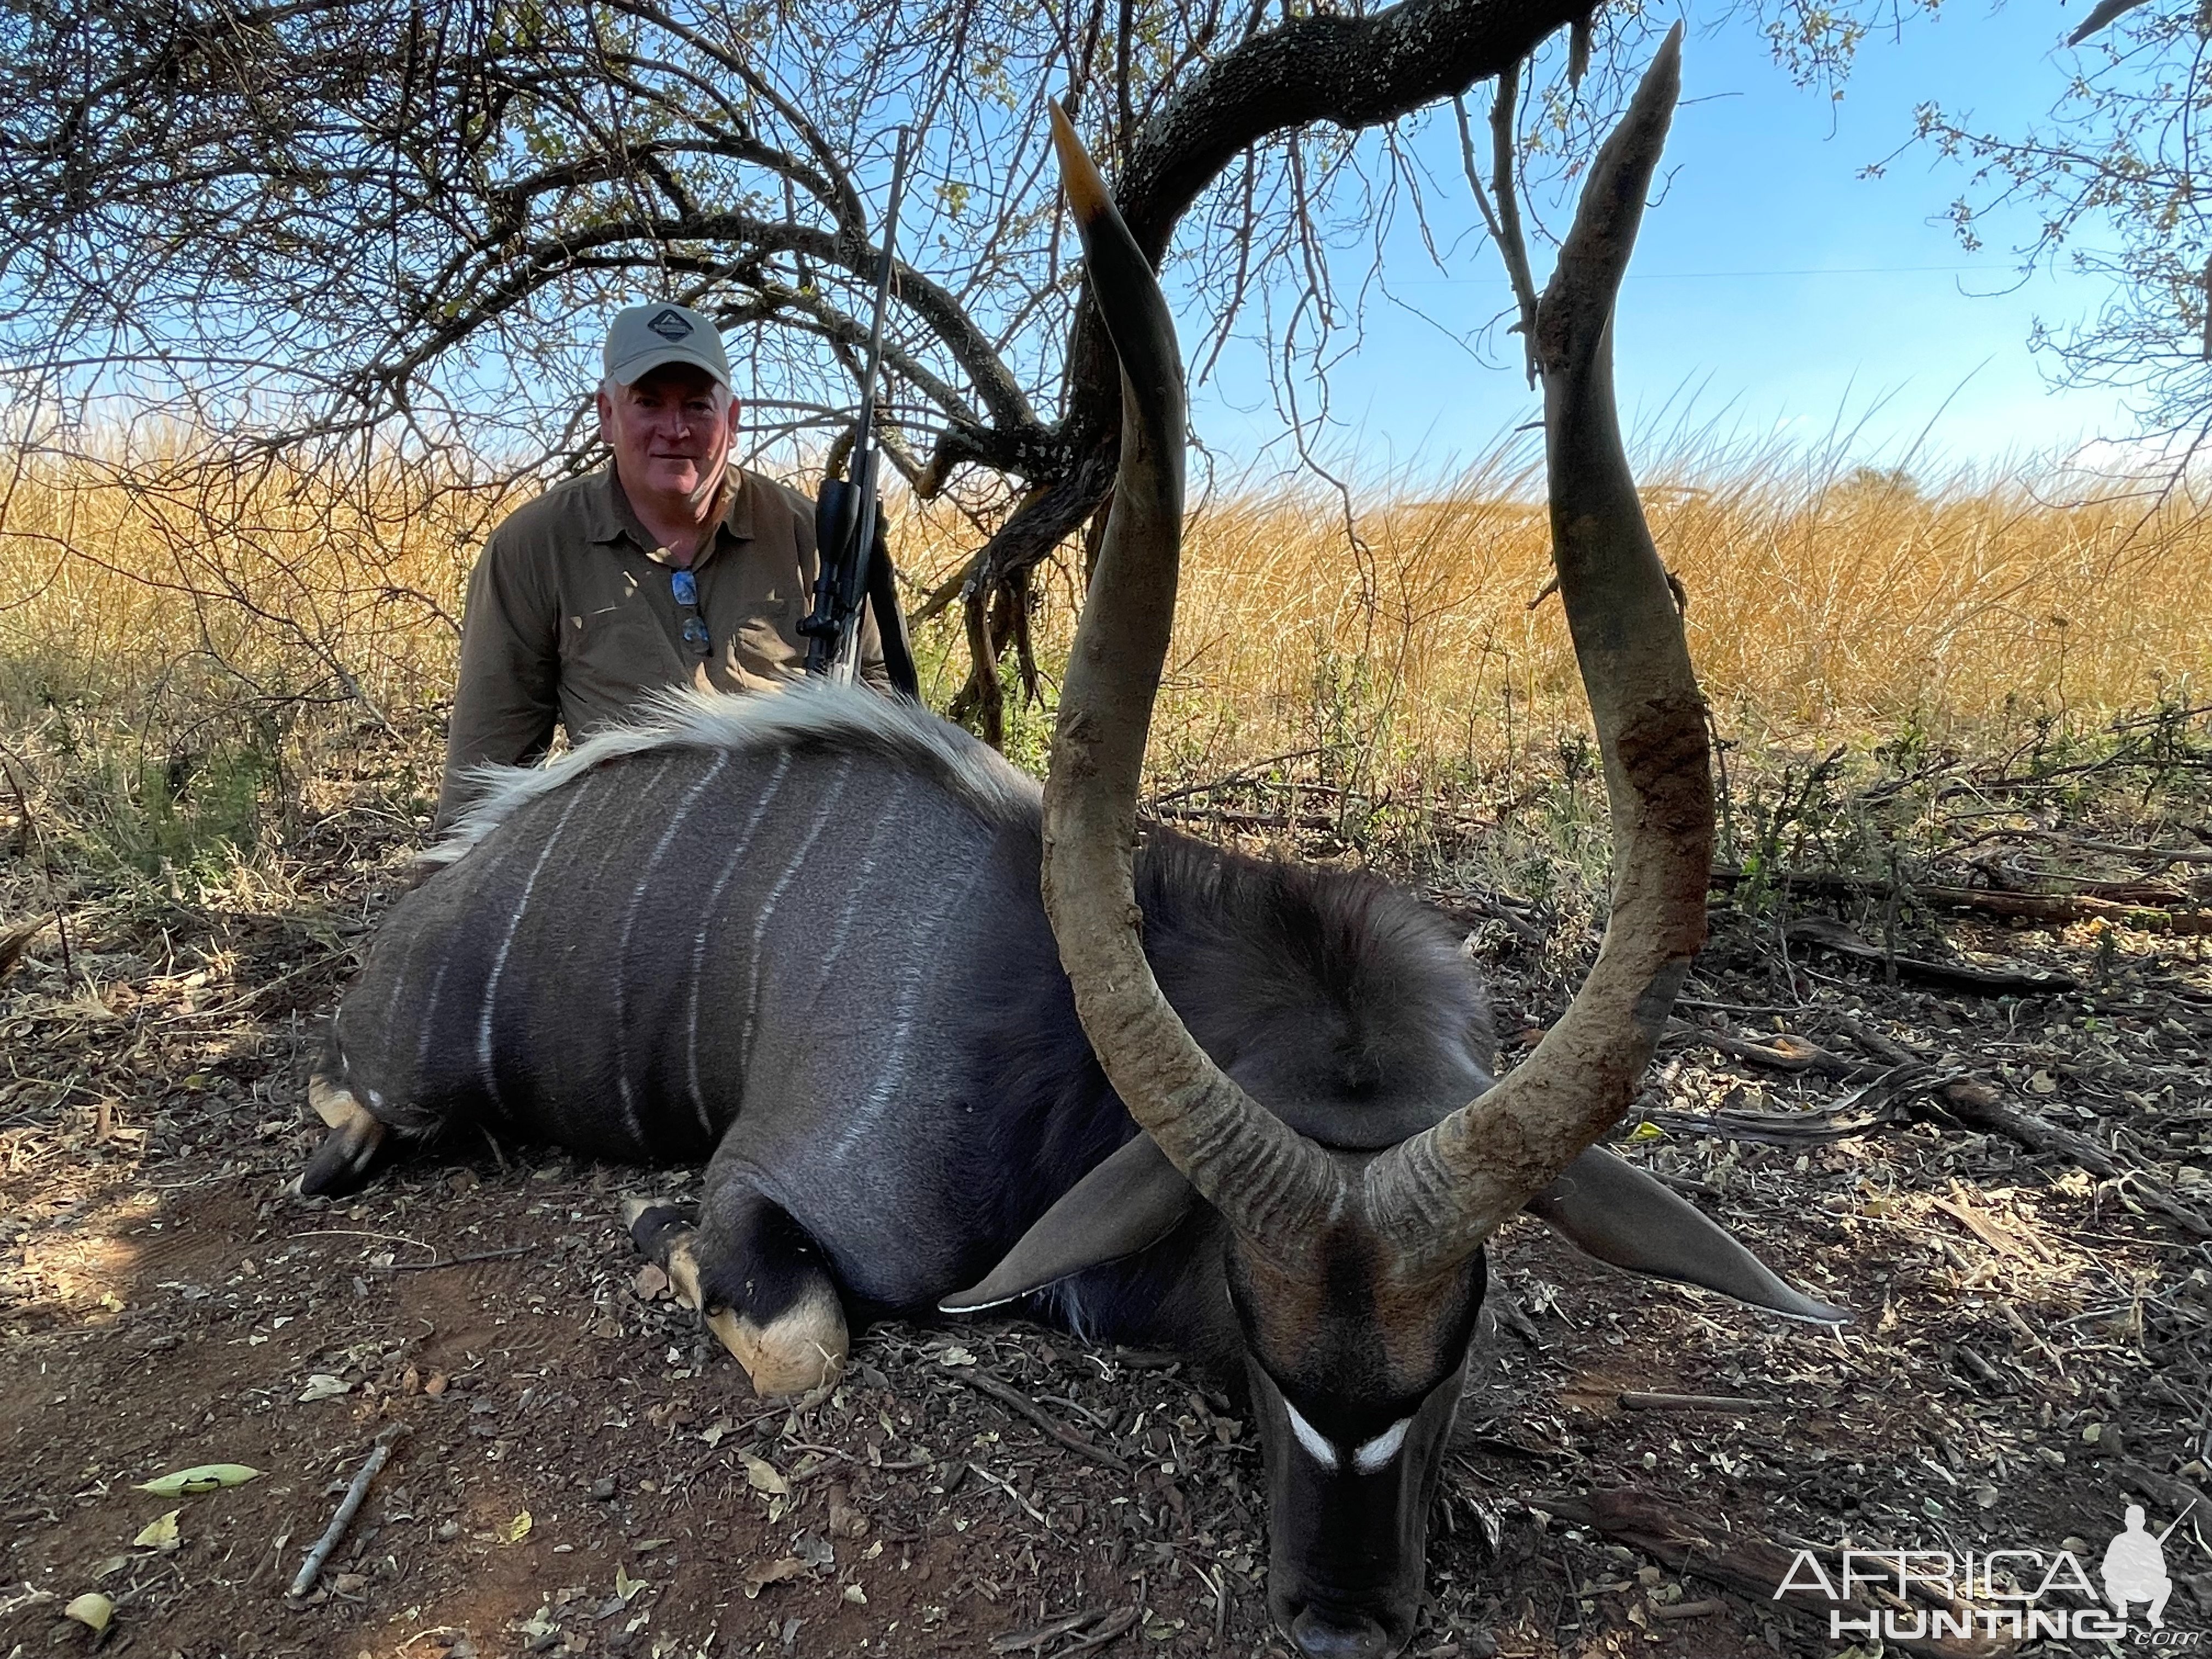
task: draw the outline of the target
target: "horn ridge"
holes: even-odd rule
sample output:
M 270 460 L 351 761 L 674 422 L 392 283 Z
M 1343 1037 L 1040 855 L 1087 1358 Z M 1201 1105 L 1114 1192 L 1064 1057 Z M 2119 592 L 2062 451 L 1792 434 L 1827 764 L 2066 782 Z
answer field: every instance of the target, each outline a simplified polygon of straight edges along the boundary
M 1310 1240 L 1313 1219 L 1334 1212 L 1344 1181 L 1322 1151 L 1260 1108 L 1205 1054 L 1160 992 L 1144 953 L 1133 877 L 1138 793 L 1147 735 L 1173 622 L 1182 517 L 1186 406 L 1180 355 L 1171 319 L 1155 279 L 1064 112 L 1052 105 L 1053 134 L 1085 252 L 1087 284 L 1123 368 L 1120 464 L 1105 534 L 1065 675 L 1043 803 L 1043 897 L 1083 1026 L 1109 1079 L 1134 1118 L 1195 1189 L 1243 1235 L 1287 1251 Z
M 1668 580 L 1644 518 L 1620 433 L 1611 369 L 1613 310 L 1680 88 L 1680 23 L 1657 52 L 1625 115 L 1595 162 L 1533 331 L 1546 398 L 1547 483 L 1559 584 L 1601 749 L 1616 850 L 1611 909 L 1598 960 L 1567 1010 L 1528 1060 L 1480 1098 L 1372 1162 L 1362 1174 L 1366 1203 L 1414 1272 L 1466 1255 L 1595 1141 L 1631 1104 L 1704 933 L 1714 814 L 1705 710 Z

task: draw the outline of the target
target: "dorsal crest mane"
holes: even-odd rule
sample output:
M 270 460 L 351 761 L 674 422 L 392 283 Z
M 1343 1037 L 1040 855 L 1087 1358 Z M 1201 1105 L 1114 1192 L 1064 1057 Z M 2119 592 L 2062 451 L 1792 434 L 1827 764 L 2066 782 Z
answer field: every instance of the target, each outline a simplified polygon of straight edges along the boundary
M 480 793 L 445 838 L 420 856 L 431 867 L 454 862 L 528 803 L 568 785 L 605 763 L 641 753 L 689 748 L 732 752 L 763 752 L 799 748 L 876 756 L 908 767 L 933 779 L 991 822 L 1035 820 L 1040 808 L 1041 787 L 982 743 L 911 702 L 818 680 L 806 680 L 779 691 L 731 694 L 678 689 L 658 692 L 641 702 L 634 720 L 600 732 L 560 757 L 533 766 L 483 765 L 471 769 Z
M 1444 1048 L 1486 1073 L 1493 1062 L 1495 1042 L 1487 999 L 1461 946 L 1464 930 L 1439 911 L 1371 873 L 1222 849 L 1171 832 L 1154 832 L 1139 855 L 1137 895 L 1146 915 L 1146 946 L 1166 975 L 1207 988 L 1183 1017 L 1224 1066 L 1259 1052 L 1297 1058 L 1291 1069 L 1304 1079 L 1327 1078 L 1349 1097 L 1425 1092 L 1415 1071 Z

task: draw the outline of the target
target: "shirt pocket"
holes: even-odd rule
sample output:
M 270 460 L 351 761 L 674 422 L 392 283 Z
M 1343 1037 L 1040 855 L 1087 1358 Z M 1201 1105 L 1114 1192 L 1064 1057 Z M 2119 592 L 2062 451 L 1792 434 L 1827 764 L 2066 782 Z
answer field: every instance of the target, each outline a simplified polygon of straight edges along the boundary
M 806 645 L 797 627 L 806 610 L 796 596 L 755 595 L 742 613 L 733 618 L 725 647 L 728 661 L 744 676 L 757 679 L 778 680 L 794 677 L 803 671 Z
M 689 681 L 690 670 L 650 596 L 639 590 L 605 605 L 571 611 L 563 621 L 562 657 L 562 705 L 577 705 L 595 724 L 611 712 L 628 708 L 649 691 Z

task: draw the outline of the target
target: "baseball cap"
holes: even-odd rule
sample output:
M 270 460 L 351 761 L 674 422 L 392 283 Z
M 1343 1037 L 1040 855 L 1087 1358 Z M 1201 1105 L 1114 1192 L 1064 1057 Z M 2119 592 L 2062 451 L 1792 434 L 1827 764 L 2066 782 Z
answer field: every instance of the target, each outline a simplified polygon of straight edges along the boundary
M 631 386 L 653 369 L 673 362 L 689 363 L 705 370 L 724 386 L 732 390 L 729 366 L 719 331 L 711 320 L 696 311 L 669 302 L 656 302 L 623 309 L 612 319 L 603 351 L 604 374 L 620 386 Z

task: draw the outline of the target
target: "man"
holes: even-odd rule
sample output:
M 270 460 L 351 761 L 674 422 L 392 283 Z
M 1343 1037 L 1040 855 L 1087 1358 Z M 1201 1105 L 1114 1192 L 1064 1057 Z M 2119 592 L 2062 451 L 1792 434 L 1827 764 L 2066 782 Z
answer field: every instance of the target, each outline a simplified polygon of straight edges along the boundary
M 818 566 L 813 503 L 799 492 L 728 464 L 739 416 L 722 340 L 710 319 L 682 306 L 658 302 L 619 312 L 606 337 L 597 406 L 601 434 L 613 455 L 605 470 L 562 483 L 506 519 L 489 536 L 471 579 L 437 823 L 449 827 L 472 793 L 467 769 L 483 763 L 526 763 L 544 755 L 559 723 L 573 744 L 630 715 L 641 697 L 664 686 L 757 691 L 799 678 L 807 650 L 797 625 L 811 609 Z M 858 639 L 861 680 L 880 691 L 890 689 L 875 617 L 866 613 Z
M 2125 1621 L 2129 1605 L 2135 1601 L 2148 1602 L 2147 1621 L 2154 1631 L 2163 1628 L 2162 1613 L 2173 1589 L 2162 1553 L 2163 1534 L 2154 1536 L 2146 1532 L 2144 1508 L 2130 1504 L 2124 1510 L 2124 1530 L 2112 1539 L 2102 1560 L 2101 1574 L 2116 1618 Z

